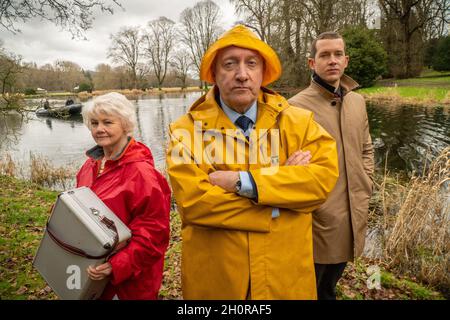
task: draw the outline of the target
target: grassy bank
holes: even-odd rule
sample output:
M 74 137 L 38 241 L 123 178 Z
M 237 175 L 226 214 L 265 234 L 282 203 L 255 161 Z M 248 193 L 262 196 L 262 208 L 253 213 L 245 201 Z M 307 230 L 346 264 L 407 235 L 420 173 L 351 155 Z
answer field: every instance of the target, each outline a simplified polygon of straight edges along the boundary
M 0 176 L 0 299 L 53 299 L 57 298 L 41 277 L 32 267 L 32 261 L 42 235 L 50 206 L 55 201 L 57 193 L 27 182 L 18 180 L 5 176 Z
M 382 87 L 377 86 L 358 90 L 357 92 L 363 95 L 367 102 L 375 104 L 404 105 L 428 106 L 445 105 L 450 105 L 450 89 L 446 88 L 435 88 L 413 87 L 408 86 L 400 87 Z
M 368 102 L 379 104 L 384 104 L 421 105 L 431 106 L 440 105 L 450 105 L 450 74 L 430 71 L 425 71 L 420 77 L 407 79 L 386 79 L 378 81 L 374 87 L 360 89 L 357 91 L 364 96 Z
M 48 210 L 56 198 L 57 192 L 51 191 L 32 183 L 19 180 L 6 176 L 0 176 L 0 299 L 56 299 L 56 297 L 37 272 L 33 269 L 31 264 L 44 230 L 44 226 L 49 214 Z M 443 299 L 442 294 L 414 280 L 397 276 L 379 262 L 362 259 L 353 264 L 350 264 L 338 286 L 338 293 L 339 299 Z M 166 259 L 164 271 L 164 280 L 160 291 L 161 299 L 181 299 L 180 263 L 181 241 L 180 233 L 181 225 L 179 215 L 175 212 L 171 212 L 171 236 L 169 248 L 166 254 Z M 376 265 L 380 267 L 380 276 L 381 286 L 380 290 L 367 288 L 368 271 L 371 265 Z

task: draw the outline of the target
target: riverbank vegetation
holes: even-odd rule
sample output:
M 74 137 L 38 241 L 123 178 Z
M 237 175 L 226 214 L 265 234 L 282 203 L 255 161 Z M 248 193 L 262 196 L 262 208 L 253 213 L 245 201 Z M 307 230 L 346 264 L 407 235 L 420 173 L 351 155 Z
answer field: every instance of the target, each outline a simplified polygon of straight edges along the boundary
M 405 79 L 388 79 L 380 80 L 372 87 L 359 89 L 358 92 L 364 96 L 367 102 L 383 105 L 418 105 L 423 106 L 450 105 L 450 72 L 437 72 L 433 70 L 427 69 L 418 77 Z
M 367 102 L 379 105 L 406 105 L 427 106 L 446 105 L 450 105 L 450 90 L 445 88 L 434 88 L 412 87 L 404 86 L 406 87 L 378 87 L 364 88 L 357 91 L 358 93 L 362 94 Z
M 339 299 L 450 299 L 448 289 L 450 285 L 448 271 L 450 267 L 449 237 L 450 227 L 448 197 L 448 189 L 450 168 L 449 158 L 450 148 L 448 148 L 420 175 L 414 175 L 406 181 L 400 180 L 394 175 L 387 172 L 377 174 L 375 180 L 376 191 L 372 199 L 369 219 L 370 229 L 378 229 L 378 240 L 379 254 L 359 259 L 354 263 L 350 263 L 337 287 Z M 4 158 L 0 163 L 0 257 L 0 299 L 56 299 L 55 295 L 36 271 L 32 268 L 31 264 L 44 230 L 44 226 L 49 214 L 49 209 L 56 199 L 57 193 L 38 184 L 12 177 L 20 165 Z M 160 293 L 161 299 L 181 299 L 181 223 L 179 215 L 176 211 L 171 211 L 171 238 L 165 261 L 164 278 Z M 48 180 L 40 179 L 40 184 L 46 184 Z
M 419 173 L 412 173 L 410 178 L 406 181 L 401 183 L 386 171 L 383 175 L 382 180 L 377 181 L 376 191 L 372 199 L 371 228 L 377 230 L 380 249 L 379 261 L 389 269 L 396 273 L 409 276 L 438 288 L 450 297 L 450 238 L 450 147 L 446 147 L 441 154 Z

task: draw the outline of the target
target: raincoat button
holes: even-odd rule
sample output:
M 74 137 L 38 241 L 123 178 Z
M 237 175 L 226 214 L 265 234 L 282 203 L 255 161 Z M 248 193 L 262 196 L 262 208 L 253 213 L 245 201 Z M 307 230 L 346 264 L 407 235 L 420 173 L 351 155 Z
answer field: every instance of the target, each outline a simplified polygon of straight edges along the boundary
M 336 106 L 337 102 L 336 101 L 332 101 L 331 104 L 332 106 Z

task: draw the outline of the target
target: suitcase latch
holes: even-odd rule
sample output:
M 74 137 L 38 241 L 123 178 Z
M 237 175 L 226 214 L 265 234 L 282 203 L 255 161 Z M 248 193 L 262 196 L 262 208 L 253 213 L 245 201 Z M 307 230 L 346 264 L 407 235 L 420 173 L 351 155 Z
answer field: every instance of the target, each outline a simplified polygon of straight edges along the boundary
M 98 216 L 99 214 L 99 210 L 95 208 L 91 207 L 90 209 L 92 214 Z

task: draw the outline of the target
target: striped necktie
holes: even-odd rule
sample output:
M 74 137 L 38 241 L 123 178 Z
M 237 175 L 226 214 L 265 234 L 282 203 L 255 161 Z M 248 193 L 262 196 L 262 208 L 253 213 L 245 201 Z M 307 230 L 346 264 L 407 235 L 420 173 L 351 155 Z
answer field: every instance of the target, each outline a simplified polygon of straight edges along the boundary
M 247 130 L 249 126 L 253 121 L 251 119 L 244 115 L 243 115 L 239 117 L 235 122 L 236 125 L 241 128 L 244 132 L 247 131 Z

